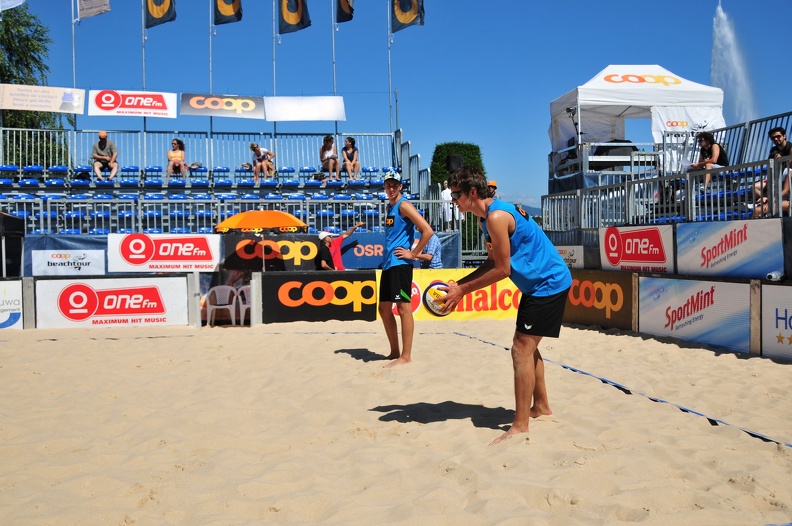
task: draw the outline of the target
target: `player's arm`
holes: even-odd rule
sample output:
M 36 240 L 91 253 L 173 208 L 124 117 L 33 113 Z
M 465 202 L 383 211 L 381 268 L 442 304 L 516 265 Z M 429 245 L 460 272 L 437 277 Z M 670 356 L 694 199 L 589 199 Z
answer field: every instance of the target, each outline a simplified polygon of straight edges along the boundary
M 405 218 L 411 221 L 421 233 L 421 237 L 416 245 L 412 249 L 398 248 L 394 251 L 397 257 L 404 259 L 409 259 L 414 260 L 422 251 L 434 233 L 433 229 L 423 217 L 411 203 L 404 201 L 399 208 L 399 213 Z

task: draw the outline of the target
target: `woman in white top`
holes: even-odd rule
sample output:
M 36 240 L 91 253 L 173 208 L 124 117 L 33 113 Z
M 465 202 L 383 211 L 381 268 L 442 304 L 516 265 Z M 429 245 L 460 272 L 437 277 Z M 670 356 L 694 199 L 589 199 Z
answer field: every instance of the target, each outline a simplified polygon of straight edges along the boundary
M 341 165 L 335 145 L 333 136 L 328 135 L 324 137 L 323 144 L 320 148 L 320 152 L 319 152 L 322 171 L 328 171 L 330 180 L 341 180 L 340 175 L 340 171 Z
M 275 154 L 263 147 L 261 147 L 256 143 L 251 143 L 250 148 L 253 158 L 253 163 L 254 184 L 258 184 L 259 180 L 259 174 L 263 173 L 265 178 L 269 178 L 270 173 L 274 173 L 274 166 L 271 160 L 275 157 Z

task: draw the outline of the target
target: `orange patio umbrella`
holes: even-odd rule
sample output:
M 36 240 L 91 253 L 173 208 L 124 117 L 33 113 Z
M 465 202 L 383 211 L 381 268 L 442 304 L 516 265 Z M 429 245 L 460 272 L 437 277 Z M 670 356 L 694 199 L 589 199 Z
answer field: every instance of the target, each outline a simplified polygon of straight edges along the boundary
M 214 227 L 217 233 L 242 232 L 247 232 L 258 233 L 266 231 L 274 231 L 284 233 L 288 233 L 307 232 L 308 228 L 306 224 L 300 219 L 289 213 L 275 210 L 252 210 L 236 214 L 226 219 Z

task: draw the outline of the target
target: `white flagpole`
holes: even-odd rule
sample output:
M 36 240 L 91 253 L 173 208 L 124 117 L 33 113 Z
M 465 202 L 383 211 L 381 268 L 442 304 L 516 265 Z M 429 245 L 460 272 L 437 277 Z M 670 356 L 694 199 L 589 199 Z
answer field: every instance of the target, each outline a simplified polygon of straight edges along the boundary
M 277 30 L 277 23 L 276 0 L 273 0 L 272 6 L 272 34 L 273 42 L 272 40 L 273 82 L 273 93 L 272 91 L 273 98 L 276 94 L 276 39 L 278 35 Z M 273 121 L 273 149 L 276 149 L 277 133 L 277 122 Z
M 75 25 L 79 20 L 79 9 L 78 12 L 78 18 L 75 19 L 75 7 L 74 3 L 80 0 L 74 0 L 70 2 L 71 6 L 71 20 L 72 18 L 71 26 L 72 48 L 72 66 L 73 88 L 76 89 L 76 66 Z M 77 120 L 78 114 L 74 112 L 74 127 L 77 131 Z
M 335 35 L 336 28 L 337 30 L 335 7 L 336 0 L 329 0 L 331 5 L 331 30 L 332 52 L 333 87 L 333 95 L 337 96 L 336 64 Z M 337 139 L 338 136 L 338 122 L 336 119 L 335 123 L 334 134 Z
M 146 15 L 145 17 L 146 9 L 145 4 L 146 0 L 141 0 L 142 14 L 141 24 L 142 28 L 142 90 L 146 91 L 146 78 L 145 55 L 146 32 L 145 25 Z M 142 159 L 145 164 L 146 158 L 146 143 L 145 138 L 147 118 L 144 115 L 143 120 L 143 132 L 144 136 L 143 147 L 143 155 Z
M 391 55 L 391 48 L 393 41 L 393 37 L 391 23 L 391 2 L 394 0 L 385 0 L 388 7 L 387 13 L 388 41 L 388 87 L 389 109 L 389 128 L 392 133 L 393 131 L 393 118 L 392 93 L 392 78 Z
M 213 94 L 213 38 L 215 31 L 215 27 L 213 23 L 214 5 L 214 0 L 209 0 L 209 95 Z M 209 121 L 210 150 L 210 159 L 214 162 L 213 151 L 213 118 L 210 114 Z

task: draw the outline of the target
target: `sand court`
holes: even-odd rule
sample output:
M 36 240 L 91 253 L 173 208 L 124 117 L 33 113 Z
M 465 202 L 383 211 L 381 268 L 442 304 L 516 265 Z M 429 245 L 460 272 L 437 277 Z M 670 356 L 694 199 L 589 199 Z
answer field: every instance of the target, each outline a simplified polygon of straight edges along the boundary
M 240 328 L 135 328 L 4 331 L 0 358 L 0 524 L 262 524 L 266 523 L 523 524 L 784 524 L 792 520 L 792 403 L 786 393 L 791 365 L 760 358 L 721 353 L 619 333 L 564 326 L 560 339 L 542 342 L 552 415 L 532 420 L 530 432 L 490 448 L 486 445 L 511 423 L 514 409 L 510 347 L 513 321 L 417 322 L 412 365 L 383 370 L 387 343 L 380 322 L 303 322 Z

